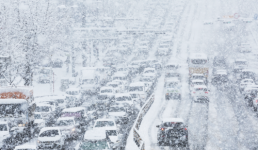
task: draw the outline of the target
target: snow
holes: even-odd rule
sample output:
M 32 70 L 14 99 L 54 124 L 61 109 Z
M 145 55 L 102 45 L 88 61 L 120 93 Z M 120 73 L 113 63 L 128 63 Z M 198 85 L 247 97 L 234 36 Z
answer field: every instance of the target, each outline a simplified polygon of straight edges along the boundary
M 183 119 L 179 118 L 162 118 L 162 120 L 161 118 L 162 122 L 184 122 Z
M 28 102 L 24 99 L 1 99 L 0 102 L 0 104 L 17 104 L 26 103 Z
M 84 134 L 84 139 L 87 140 L 96 140 L 105 139 L 106 137 L 106 131 L 105 130 L 93 129 L 94 130 L 90 130 L 86 131 L 85 136 Z

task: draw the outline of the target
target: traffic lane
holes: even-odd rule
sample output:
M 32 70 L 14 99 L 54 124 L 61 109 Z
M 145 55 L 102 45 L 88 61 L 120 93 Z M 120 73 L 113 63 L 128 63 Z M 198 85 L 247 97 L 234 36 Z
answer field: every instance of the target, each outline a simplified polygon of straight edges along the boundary
M 225 92 L 225 93 L 229 99 L 236 117 L 237 119 L 238 124 L 239 128 L 239 139 L 247 149 L 253 149 L 258 148 L 257 144 L 258 134 L 258 128 L 257 126 L 258 122 L 256 113 L 254 112 L 252 108 L 247 106 L 247 104 L 244 99 L 244 98 L 240 93 L 237 87 L 233 85 L 226 91 Z

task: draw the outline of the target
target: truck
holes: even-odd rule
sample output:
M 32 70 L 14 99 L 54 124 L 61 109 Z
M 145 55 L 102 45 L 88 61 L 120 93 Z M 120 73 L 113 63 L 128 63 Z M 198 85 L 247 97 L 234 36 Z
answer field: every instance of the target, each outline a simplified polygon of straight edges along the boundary
M 192 75 L 197 74 L 203 74 L 206 79 L 207 80 L 208 80 L 209 70 L 209 59 L 206 54 L 200 53 L 195 53 L 189 56 L 187 62 L 188 60 L 189 72 L 189 78 L 193 77 L 192 76 Z
M 1 138 L 0 145 L 0 149 L 4 149 L 5 148 L 10 149 L 14 149 L 15 146 L 19 145 L 28 141 L 32 138 L 34 117 L 34 113 L 36 106 L 34 102 L 33 104 L 34 99 L 33 94 L 33 88 L 31 87 L 12 87 L 6 86 L 8 87 L 0 87 L 0 121 L 5 122 L 7 122 L 9 130 L 7 131 L 9 135 L 3 138 Z

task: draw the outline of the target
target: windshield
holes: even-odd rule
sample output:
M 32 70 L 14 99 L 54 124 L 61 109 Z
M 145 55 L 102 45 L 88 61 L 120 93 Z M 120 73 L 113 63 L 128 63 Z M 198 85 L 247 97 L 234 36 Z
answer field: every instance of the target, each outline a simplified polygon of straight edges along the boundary
M 124 107 L 110 107 L 109 110 L 109 112 L 125 112 L 125 111 Z
M 110 136 L 117 136 L 117 134 L 116 130 L 106 130 L 107 135 Z
M 177 73 L 166 73 L 165 77 L 179 77 L 181 76 Z
M 169 88 L 173 88 L 178 86 L 178 82 L 170 82 L 166 84 L 166 87 Z
M 95 125 L 95 127 L 110 127 L 115 126 L 114 122 L 112 121 L 97 121 Z
M 104 100 L 108 99 L 107 95 L 98 95 L 97 99 L 98 97 L 98 100 Z
M 175 128 L 180 127 L 184 124 L 180 122 L 181 123 L 175 122 L 166 122 L 161 125 L 164 127 L 171 127 Z
M 112 86 L 114 88 L 118 87 L 118 84 L 109 84 L 106 86 Z
M 129 90 L 130 92 L 137 91 L 143 91 L 143 86 L 133 86 L 135 87 L 130 87 Z
M 103 89 L 105 90 L 101 90 L 101 93 L 112 93 L 112 89 Z
M 204 76 L 197 76 L 195 75 L 191 78 L 196 79 L 204 79 Z
M 12 117 L 17 115 L 19 116 L 24 115 L 26 114 L 26 110 L 28 110 L 28 107 L 26 103 L 22 104 L 0 104 L 0 115 L 3 116 L 7 116 Z
M 7 125 L 8 124 L 0 124 L 0 131 L 7 131 L 8 130 Z
M 106 140 L 84 140 L 81 144 L 79 150 L 103 150 L 107 148 L 107 144 Z
M 152 70 L 148 70 L 143 73 L 154 73 L 156 71 Z
M 205 91 L 206 93 L 207 89 L 205 88 L 195 88 L 195 91 Z
M 174 65 L 168 65 L 167 64 L 166 69 L 173 69 L 177 67 Z
M 37 106 L 35 110 L 35 112 L 47 112 L 51 111 L 51 108 L 48 106 Z
M 76 118 L 81 117 L 82 117 L 82 112 L 63 112 L 61 116 L 62 117 L 78 117 Z
M 126 80 L 126 78 L 125 77 L 121 77 L 115 76 L 117 77 L 113 77 L 113 80 Z
M 206 64 L 207 62 L 207 60 L 203 59 L 193 59 L 191 60 L 192 64 Z
M 238 65 L 247 65 L 247 62 L 243 61 L 236 61 L 235 64 Z
M 73 95 L 79 95 L 79 91 L 66 91 L 66 94 Z
M 202 82 L 193 82 L 194 85 L 204 85 L 204 83 Z
M 152 82 L 153 81 L 151 77 L 149 78 L 141 78 L 140 81 L 145 82 Z
M 74 120 L 60 120 L 58 121 L 57 121 L 56 125 L 59 126 L 69 126 L 74 125 Z
M 38 136 L 41 137 L 54 137 L 58 135 L 59 135 L 58 130 L 48 130 L 43 132 Z
M 122 96 L 120 97 L 116 97 L 116 101 L 127 101 L 131 100 L 131 97 L 129 96 Z
M 82 82 L 84 84 L 94 84 L 94 79 L 83 79 Z
M 42 119 L 42 118 L 40 114 L 34 114 L 34 118 L 37 119 Z

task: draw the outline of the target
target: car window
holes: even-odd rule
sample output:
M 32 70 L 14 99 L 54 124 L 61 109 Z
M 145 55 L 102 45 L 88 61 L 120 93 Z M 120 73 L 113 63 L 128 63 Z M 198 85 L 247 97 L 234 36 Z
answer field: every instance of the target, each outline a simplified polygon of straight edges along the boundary
M 58 130 L 48 130 L 43 132 L 38 136 L 41 137 L 54 137 L 58 135 L 59 135 L 59 134 Z
M 111 127 L 115 125 L 113 121 L 97 121 L 95 125 L 95 127 Z
M 0 131 L 7 131 L 7 124 L 0 124 Z

